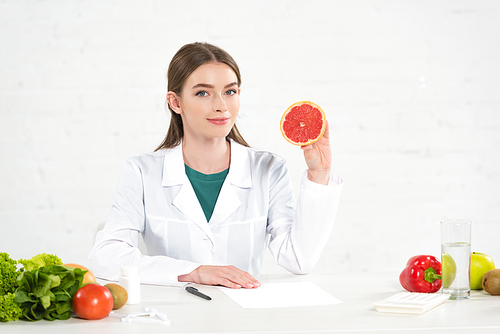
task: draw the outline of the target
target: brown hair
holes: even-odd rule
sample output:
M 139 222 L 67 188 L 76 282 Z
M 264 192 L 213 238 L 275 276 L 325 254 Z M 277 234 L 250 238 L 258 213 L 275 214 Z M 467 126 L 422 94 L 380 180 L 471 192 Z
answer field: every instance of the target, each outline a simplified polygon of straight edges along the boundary
M 178 95 L 180 95 L 183 86 L 190 74 L 194 72 L 198 67 L 207 63 L 214 62 L 222 63 L 227 65 L 233 70 L 237 77 L 237 85 L 241 86 L 241 77 L 238 66 L 234 60 L 227 52 L 216 46 L 206 43 L 195 42 L 197 43 L 186 44 L 179 49 L 170 62 L 167 73 L 168 91 L 172 91 Z M 169 128 L 163 142 L 154 151 L 166 148 L 172 148 L 180 144 L 184 134 L 182 118 L 179 114 L 175 113 L 167 103 L 171 116 Z M 235 123 L 226 138 L 232 139 L 238 143 L 248 147 L 250 147 L 243 138 Z

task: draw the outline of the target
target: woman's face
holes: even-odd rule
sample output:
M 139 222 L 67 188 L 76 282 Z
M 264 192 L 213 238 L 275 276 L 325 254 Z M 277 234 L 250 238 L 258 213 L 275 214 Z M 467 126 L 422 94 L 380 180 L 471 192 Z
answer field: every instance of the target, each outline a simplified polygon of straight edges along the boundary
M 236 74 L 228 65 L 221 63 L 209 63 L 200 66 L 189 76 L 184 85 L 181 93 L 178 97 L 178 108 L 173 110 L 181 115 L 183 122 L 184 132 L 184 136 L 194 136 L 202 140 L 210 138 L 225 138 L 232 128 L 237 116 L 239 109 L 239 97 L 240 91 Z

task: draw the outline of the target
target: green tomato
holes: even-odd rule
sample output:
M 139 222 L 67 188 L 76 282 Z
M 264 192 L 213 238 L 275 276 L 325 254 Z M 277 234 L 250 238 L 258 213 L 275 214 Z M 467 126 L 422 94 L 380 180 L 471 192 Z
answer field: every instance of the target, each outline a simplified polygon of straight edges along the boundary
M 454 260 L 449 254 L 443 252 L 442 257 L 442 284 L 443 288 L 447 288 L 451 286 L 455 278 L 456 274 L 456 264 Z

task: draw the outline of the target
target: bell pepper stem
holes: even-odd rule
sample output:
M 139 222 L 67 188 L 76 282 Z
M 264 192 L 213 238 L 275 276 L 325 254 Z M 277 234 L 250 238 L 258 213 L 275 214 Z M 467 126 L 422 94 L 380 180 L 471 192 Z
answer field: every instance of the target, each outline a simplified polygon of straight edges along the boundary
M 427 282 L 431 283 L 435 281 L 437 279 L 441 280 L 441 275 L 437 274 L 436 270 L 434 268 L 430 267 L 424 271 L 425 275 L 424 278 Z

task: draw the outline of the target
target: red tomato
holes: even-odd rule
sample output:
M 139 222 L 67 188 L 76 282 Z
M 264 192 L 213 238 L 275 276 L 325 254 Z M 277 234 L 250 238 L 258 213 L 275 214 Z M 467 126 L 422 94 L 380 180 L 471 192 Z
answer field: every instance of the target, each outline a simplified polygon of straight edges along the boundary
M 81 318 L 92 320 L 101 319 L 109 315 L 113 306 L 113 298 L 109 289 L 98 284 L 88 284 L 81 287 L 74 296 L 72 305 L 75 312 Z

